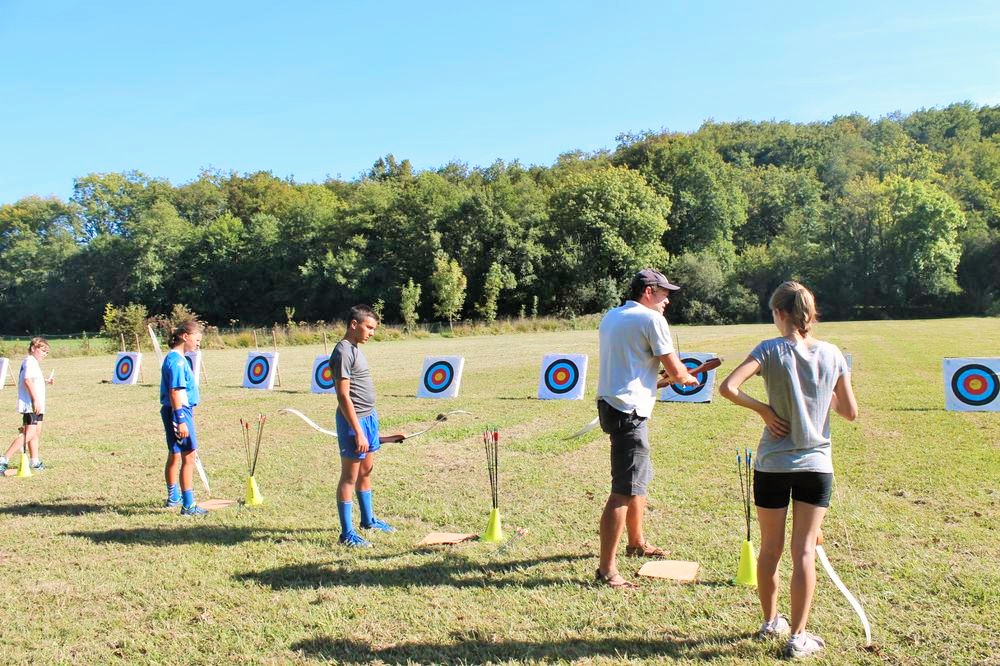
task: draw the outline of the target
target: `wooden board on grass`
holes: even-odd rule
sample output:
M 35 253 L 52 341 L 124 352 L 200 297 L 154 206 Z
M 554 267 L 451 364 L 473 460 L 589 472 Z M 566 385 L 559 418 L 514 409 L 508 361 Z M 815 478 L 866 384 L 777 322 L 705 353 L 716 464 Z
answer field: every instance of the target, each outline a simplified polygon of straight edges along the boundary
M 681 582 L 691 582 L 696 579 L 699 570 L 699 566 L 698 562 L 669 560 L 649 561 L 642 566 L 638 573 L 641 576 L 669 579 Z
M 436 545 L 453 545 L 478 538 L 476 534 L 437 532 L 432 532 L 426 536 L 416 544 L 417 546 Z
M 235 504 L 236 504 L 236 500 L 222 499 L 209 499 L 199 503 L 197 505 L 208 511 L 213 511 L 226 508 Z

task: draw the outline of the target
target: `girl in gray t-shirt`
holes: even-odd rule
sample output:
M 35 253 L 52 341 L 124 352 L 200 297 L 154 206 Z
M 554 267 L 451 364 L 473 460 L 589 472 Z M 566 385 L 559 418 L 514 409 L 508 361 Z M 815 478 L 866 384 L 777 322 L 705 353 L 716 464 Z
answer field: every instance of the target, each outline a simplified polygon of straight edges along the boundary
M 850 382 L 850 374 L 844 356 L 836 346 L 813 338 L 811 332 L 817 316 L 813 293 L 797 282 L 784 282 L 770 298 L 773 320 L 782 337 L 763 341 L 753 349 L 747 359 L 724 380 L 719 393 L 736 404 L 756 412 L 765 423 L 755 464 L 753 490 L 761 534 L 760 554 L 757 563 L 758 594 L 765 619 L 759 633 L 763 637 L 791 634 L 783 650 L 787 657 L 802 657 L 819 651 L 825 646 L 822 639 L 805 631 L 815 585 L 815 548 L 830 501 L 833 476 L 829 419 L 830 408 L 851 422 L 857 417 L 857 406 Z M 790 498 L 793 506 L 791 549 L 793 568 L 791 583 L 791 623 L 777 612 L 778 564 L 784 548 L 786 516 Z M 767 402 L 759 402 L 739 388 L 756 373 L 766 380 Z

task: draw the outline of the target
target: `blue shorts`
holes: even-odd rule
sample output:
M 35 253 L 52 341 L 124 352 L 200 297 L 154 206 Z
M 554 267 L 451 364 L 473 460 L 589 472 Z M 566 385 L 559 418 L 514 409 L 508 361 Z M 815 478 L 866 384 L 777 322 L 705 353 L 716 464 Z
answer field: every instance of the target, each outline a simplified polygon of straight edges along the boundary
M 197 449 L 196 431 L 193 416 L 193 411 L 191 407 L 186 407 L 182 408 L 184 415 L 182 421 L 188 425 L 189 437 L 181 439 L 177 435 L 174 426 L 173 410 L 167 406 L 161 406 L 161 418 L 163 423 L 168 451 L 173 454 L 192 451 Z
M 366 453 L 356 453 L 355 432 L 338 410 L 336 414 L 336 425 L 341 457 L 362 460 L 366 458 Z M 358 420 L 369 442 L 368 452 L 373 453 L 379 450 L 380 446 L 379 439 L 379 426 L 377 412 L 374 411 L 370 414 Z

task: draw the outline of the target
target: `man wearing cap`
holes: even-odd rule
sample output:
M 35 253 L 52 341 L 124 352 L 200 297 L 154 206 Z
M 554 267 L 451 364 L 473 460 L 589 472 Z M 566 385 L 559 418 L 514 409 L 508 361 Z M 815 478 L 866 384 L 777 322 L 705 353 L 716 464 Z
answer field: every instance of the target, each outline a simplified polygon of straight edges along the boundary
M 599 329 L 600 363 L 597 406 L 602 430 L 611 437 L 611 491 L 600 520 L 600 561 L 596 579 L 613 587 L 632 587 L 617 571 L 617 548 L 623 532 L 628 529 L 627 555 L 637 557 L 665 557 L 666 552 L 647 543 L 643 534 L 643 523 L 648 485 L 652 477 L 647 421 L 656 401 L 657 388 L 671 382 L 691 387 L 698 383 L 675 352 L 664 313 L 671 292 L 680 289 L 658 271 L 647 267 L 633 277 L 628 298 L 624 305 L 611 310 L 603 317 Z M 667 373 L 665 379 L 658 378 L 661 364 Z

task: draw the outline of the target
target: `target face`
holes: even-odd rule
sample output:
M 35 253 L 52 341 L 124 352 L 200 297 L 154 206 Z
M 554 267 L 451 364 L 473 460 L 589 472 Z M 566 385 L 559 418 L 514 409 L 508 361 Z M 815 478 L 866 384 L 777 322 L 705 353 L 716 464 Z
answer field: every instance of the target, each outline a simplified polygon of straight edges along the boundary
M 579 354 L 549 354 L 543 358 L 538 390 L 538 399 L 580 399 L 584 398 L 587 364 L 588 356 Z
M 0 358 L 0 391 L 5 387 L 8 374 L 9 370 L 9 358 Z
M 139 374 L 138 370 L 141 362 L 141 354 L 130 352 L 123 352 L 117 354 L 112 381 L 113 384 L 132 385 L 137 383 Z
M 243 387 L 253 389 L 270 390 L 273 386 L 279 354 L 275 352 L 249 352 L 244 374 Z
M 186 352 L 184 356 L 193 373 L 195 384 L 200 385 L 200 380 L 202 363 L 201 350 L 193 352 Z
M 457 397 L 464 363 L 464 357 L 429 357 L 424 360 L 421 382 L 416 397 L 437 398 L 446 398 Z
M 311 383 L 311 391 L 314 393 L 335 393 L 335 379 L 329 364 L 329 357 L 325 355 L 315 357 L 313 365 Z
M 695 376 L 699 383 L 694 386 L 687 387 L 677 384 L 671 384 L 661 390 L 659 400 L 664 401 L 687 402 L 711 402 L 715 376 L 715 370 L 699 373 Z M 684 353 L 680 360 L 690 371 L 710 359 L 716 358 L 716 354 L 708 353 L 695 353 Z
M 958 411 L 1000 411 L 1000 377 L 1000 359 L 945 359 L 946 409 Z

